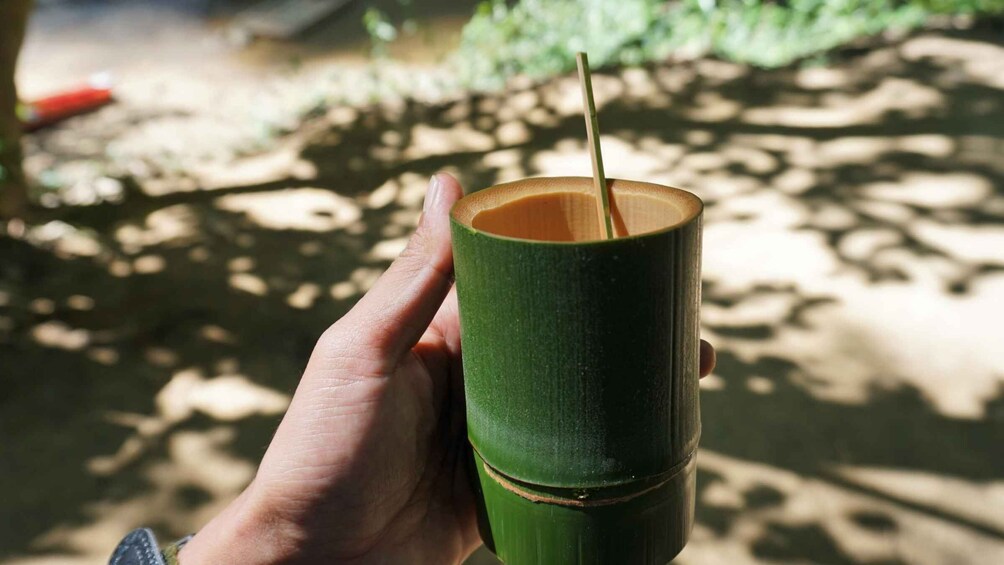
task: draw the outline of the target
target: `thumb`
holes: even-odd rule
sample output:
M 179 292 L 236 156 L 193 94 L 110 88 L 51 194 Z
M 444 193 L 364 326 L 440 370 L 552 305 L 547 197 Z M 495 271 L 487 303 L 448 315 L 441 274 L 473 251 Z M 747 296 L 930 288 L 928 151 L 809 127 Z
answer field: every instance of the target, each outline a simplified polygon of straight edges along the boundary
M 419 225 L 402 253 L 348 314 L 335 325 L 342 331 L 351 332 L 347 337 L 351 343 L 367 348 L 380 359 L 394 364 L 414 346 L 431 322 L 452 285 L 453 265 L 450 233 L 449 212 L 452 206 L 462 195 L 462 188 L 453 177 L 445 173 L 437 173 L 430 180 Z

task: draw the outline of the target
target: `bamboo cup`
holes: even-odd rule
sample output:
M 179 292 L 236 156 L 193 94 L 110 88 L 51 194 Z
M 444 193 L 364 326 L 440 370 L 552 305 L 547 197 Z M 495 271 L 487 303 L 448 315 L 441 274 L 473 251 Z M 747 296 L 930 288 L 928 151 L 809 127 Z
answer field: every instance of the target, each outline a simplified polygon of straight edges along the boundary
M 508 565 L 623 564 L 665 564 L 683 548 L 692 527 L 695 489 L 695 457 L 700 431 L 698 394 L 701 222 L 703 205 L 699 198 L 683 190 L 641 182 L 610 180 L 609 187 L 614 239 L 602 239 L 590 177 L 530 178 L 469 194 L 454 206 L 451 215 L 455 268 L 460 311 L 468 432 L 474 452 L 481 535 L 487 546 Z

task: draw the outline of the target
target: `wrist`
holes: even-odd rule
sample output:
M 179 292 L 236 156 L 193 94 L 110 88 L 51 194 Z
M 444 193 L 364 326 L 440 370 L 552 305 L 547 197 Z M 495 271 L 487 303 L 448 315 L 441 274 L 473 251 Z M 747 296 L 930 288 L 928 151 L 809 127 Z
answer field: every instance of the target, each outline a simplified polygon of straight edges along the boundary
M 240 563 L 246 565 L 294 564 L 300 552 L 302 536 L 301 532 L 282 517 L 276 506 L 270 503 L 266 497 L 262 496 L 253 482 L 229 505 L 194 536 L 179 552 L 179 565 L 213 565 L 221 563 Z

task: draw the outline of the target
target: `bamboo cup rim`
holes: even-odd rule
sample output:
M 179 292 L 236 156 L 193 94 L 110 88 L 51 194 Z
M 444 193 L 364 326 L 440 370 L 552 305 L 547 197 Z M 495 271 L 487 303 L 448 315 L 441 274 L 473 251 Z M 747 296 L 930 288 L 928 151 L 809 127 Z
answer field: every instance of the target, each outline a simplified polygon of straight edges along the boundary
M 496 185 L 466 196 L 456 203 L 451 210 L 451 218 L 468 230 L 493 238 L 533 244 L 570 245 L 602 245 L 648 237 L 681 228 L 698 218 L 703 210 L 703 200 L 686 190 L 652 183 L 619 179 L 608 179 L 611 214 L 614 226 L 614 237 L 606 240 L 597 225 L 593 179 L 588 177 L 534 177 Z

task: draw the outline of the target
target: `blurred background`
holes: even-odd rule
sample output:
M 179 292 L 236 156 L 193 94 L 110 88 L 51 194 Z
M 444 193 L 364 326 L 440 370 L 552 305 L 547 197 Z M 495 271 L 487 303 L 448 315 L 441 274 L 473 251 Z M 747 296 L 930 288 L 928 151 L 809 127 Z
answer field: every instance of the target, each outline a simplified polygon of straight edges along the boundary
M 689 565 L 767 563 L 888 564 L 1004 564 L 1004 3 L 1000 0 L 573 0 L 486 2 L 451 0 L 0 0 L 0 468 L 0 564 L 103 564 L 122 534 L 139 525 L 153 526 L 164 541 L 195 531 L 237 494 L 252 476 L 319 333 L 352 305 L 404 246 L 432 172 L 450 170 L 469 191 L 523 176 L 590 173 L 573 52 L 589 51 L 608 175 L 686 187 L 706 200 L 703 336 L 719 347 L 718 369 L 702 383 L 703 434 L 699 459 L 697 526 L 678 562 Z M 482 549 L 471 563 L 493 563 Z

